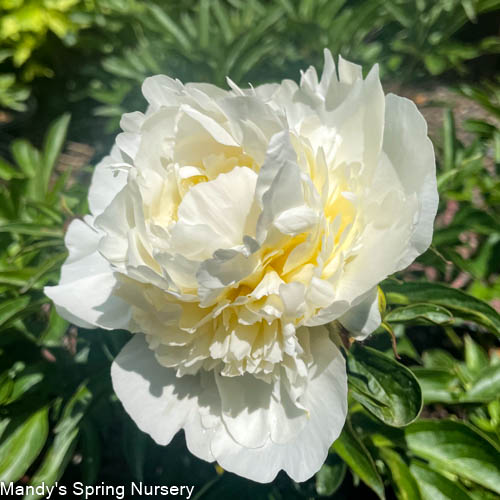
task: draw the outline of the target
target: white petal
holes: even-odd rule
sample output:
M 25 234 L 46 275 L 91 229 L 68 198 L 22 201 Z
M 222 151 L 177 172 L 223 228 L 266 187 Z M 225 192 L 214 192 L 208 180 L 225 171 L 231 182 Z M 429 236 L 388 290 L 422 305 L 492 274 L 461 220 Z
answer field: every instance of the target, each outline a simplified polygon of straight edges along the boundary
M 260 482 L 271 482 L 282 468 L 295 481 L 305 481 L 318 471 L 326 459 L 329 448 L 341 432 L 347 413 L 347 379 L 344 360 L 340 352 L 328 337 L 328 334 L 324 328 L 317 328 L 311 331 L 311 347 L 316 367 L 309 381 L 302 403 L 310 412 L 307 423 L 294 440 L 285 444 L 276 444 L 270 440 L 260 448 L 250 449 L 240 446 L 233 440 L 224 427 L 220 426 L 216 431 L 211 446 L 213 455 L 223 468 L 252 480 Z
M 398 175 L 407 195 L 417 193 L 418 207 L 417 220 L 410 241 L 410 247 L 403 258 L 398 262 L 395 270 L 399 270 L 410 264 L 416 257 L 427 249 L 432 239 L 433 226 L 438 204 L 438 195 L 436 182 L 435 161 L 432 143 L 427 136 L 427 126 L 425 120 L 413 102 L 407 99 L 390 94 L 386 96 L 385 127 L 383 149 L 395 167 Z
M 203 391 L 199 377 L 186 375 L 178 378 L 174 369 L 163 367 L 156 359 L 153 351 L 149 348 L 143 335 L 135 334 L 131 340 L 126 344 L 112 364 L 111 375 L 114 390 L 127 412 L 142 431 L 150 435 L 158 444 L 167 445 L 178 431 L 191 421 L 199 421 L 200 407 L 199 399 Z M 212 460 L 207 452 L 208 448 L 201 445 L 194 449 L 206 460 Z M 197 426 L 192 426 L 191 433 L 195 431 L 202 435 L 202 430 Z
M 355 80 L 362 79 L 362 68 L 361 66 L 348 61 L 339 56 L 338 68 L 339 74 L 339 78 L 340 82 L 345 83 L 352 84 Z
M 182 91 L 184 86 L 178 81 L 164 75 L 158 75 L 146 78 L 142 86 L 142 92 L 148 103 L 156 108 L 163 106 L 171 106 L 177 104 L 179 100 L 179 95 Z
M 216 233 L 229 241 L 233 245 L 241 245 L 247 223 L 247 218 L 250 214 L 254 198 L 255 185 L 257 180 L 257 174 L 248 168 L 244 167 L 237 167 L 226 174 L 221 174 L 213 181 L 197 184 L 188 191 L 178 209 L 179 220 L 192 225 L 203 224 L 209 227 Z
M 130 320 L 130 313 L 129 306 L 121 299 L 112 295 L 116 282 L 109 264 L 96 250 L 101 236 L 98 232 L 82 221 L 74 220 L 69 227 L 64 241 L 70 254 L 62 267 L 59 285 L 51 287 L 45 287 L 44 291 L 48 297 L 52 299 L 59 314 L 69 321 L 79 326 L 87 328 L 101 327 L 107 329 L 116 329 L 127 328 Z
M 319 218 L 319 214 L 309 207 L 302 205 L 302 206 L 289 209 L 282 212 L 277 216 L 273 223 L 276 228 L 282 233 L 290 235 L 296 235 L 304 232 L 308 230 L 318 223 Z
M 272 136 L 270 140 L 266 154 L 266 159 L 259 172 L 256 189 L 256 197 L 258 201 L 262 203 L 263 196 L 270 188 L 276 177 L 281 169 L 292 168 L 297 165 L 297 156 L 290 140 L 290 136 L 288 131 L 284 130 Z
M 371 333 L 380 326 L 381 320 L 378 303 L 378 288 L 374 286 L 371 290 L 362 296 L 357 304 L 350 308 L 348 312 L 339 318 L 340 323 L 349 331 L 352 336 L 358 340 L 363 340 Z
M 238 147 L 239 145 L 229 133 L 218 123 L 212 118 L 202 113 L 187 105 L 181 105 L 180 110 L 197 122 L 218 142 L 225 145 Z
M 216 380 L 221 399 L 222 417 L 227 430 L 233 439 L 243 447 L 256 448 L 263 446 L 269 438 L 271 421 L 270 409 L 273 385 L 257 379 L 252 375 L 245 375 L 237 377 L 228 377 L 216 375 Z
M 110 167 L 111 164 L 116 163 L 117 157 L 119 153 L 117 146 L 114 146 L 111 155 L 104 158 L 96 166 L 93 174 L 88 196 L 88 200 L 90 211 L 96 218 L 109 205 L 115 196 L 123 187 L 126 184 L 127 176 L 126 172 L 117 170 Z

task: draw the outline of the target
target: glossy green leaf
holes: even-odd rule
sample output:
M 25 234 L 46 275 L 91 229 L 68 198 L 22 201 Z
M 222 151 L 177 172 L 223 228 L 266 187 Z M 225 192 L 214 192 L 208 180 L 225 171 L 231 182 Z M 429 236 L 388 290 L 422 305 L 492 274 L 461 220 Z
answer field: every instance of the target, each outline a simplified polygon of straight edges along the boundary
M 421 420 L 406 428 L 405 433 L 408 448 L 416 455 L 431 461 L 439 467 L 452 473 L 479 484 L 500 494 L 500 451 L 494 444 L 466 423 L 449 420 Z
M 74 427 L 73 429 L 57 434 L 52 444 L 45 455 L 41 465 L 35 473 L 30 481 L 30 485 L 37 487 L 43 484 L 47 487 L 52 486 L 62 475 L 73 454 L 77 442 L 79 429 Z M 24 496 L 24 500 L 35 500 L 43 497 L 45 495 L 31 495 L 29 494 Z
M 27 417 L 20 417 L 13 420 L 9 423 L 3 434 L 0 444 L 0 481 L 6 482 L 12 482 L 16 481 L 24 475 L 26 471 L 37 457 L 44 445 L 47 438 L 48 430 L 48 407 L 43 407 Z
M 25 395 L 29 391 L 44 379 L 44 373 L 42 372 L 40 364 L 34 364 L 26 367 L 18 374 L 13 382 L 12 391 L 8 400 L 9 404 L 16 401 Z
M 60 419 L 54 431 L 55 437 L 40 466 L 29 483 L 35 487 L 43 484 L 50 486 L 61 478 L 72 456 L 77 443 L 80 430 L 79 424 L 92 400 L 92 394 L 88 389 L 85 384 L 80 385 L 74 394 L 65 406 Z M 27 495 L 24 500 L 34 500 L 42 497 L 36 495 L 33 496 Z
M 400 500 L 421 500 L 420 491 L 414 478 L 411 474 L 408 466 L 397 452 L 388 448 L 379 449 L 380 456 L 389 468 L 392 481 L 396 487 L 397 498 Z
M 386 424 L 398 427 L 407 425 L 416 419 L 422 407 L 422 393 L 417 380 L 410 370 L 393 359 L 374 349 L 355 343 L 352 347 L 347 357 L 348 377 L 349 387 L 354 398 L 372 413 Z
M 346 472 L 346 463 L 336 454 L 330 454 L 326 462 L 317 473 L 315 477 L 316 492 L 320 496 L 330 496 L 334 494 L 343 482 Z
M 334 443 L 332 447 L 339 456 L 344 460 L 354 473 L 358 475 L 362 481 L 374 491 L 380 499 L 385 499 L 385 493 L 383 484 L 372 457 L 364 445 L 352 430 L 349 422 L 346 423 L 340 437 Z
M 486 303 L 466 293 L 439 283 L 415 282 L 407 282 L 403 284 L 397 284 L 393 282 L 385 282 L 382 287 L 389 303 L 398 304 L 402 304 L 419 303 L 423 302 L 436 304 L 446 308 L 456 317 L 466 320 L 473 321 L 484 326 L 500 336 L 500 315 L 490 306 Z
M 410 464 L 410 471 L 416 479 L 421 494 L 422 500 L 472 500 L 464 488 L 420 462 L 415 461 Z
M 434 324 L 447 324 L 452 322 L 453 316 L 446 308 L 433 304 L 414 304 L 402 307 L 392 309 L 384 318 L 385 321 L 392 322 L 410 322 L 418 320 Z

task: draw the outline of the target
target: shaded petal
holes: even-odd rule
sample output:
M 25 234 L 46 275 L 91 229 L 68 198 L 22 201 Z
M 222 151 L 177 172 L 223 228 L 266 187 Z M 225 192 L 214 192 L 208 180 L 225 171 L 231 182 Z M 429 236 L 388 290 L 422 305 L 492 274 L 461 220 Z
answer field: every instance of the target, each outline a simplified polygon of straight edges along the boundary
M 347 329 L 352 336 L 358 340 L 363 340 L 371 333 L 380 326 L 381 320 L 378 303 L 378 288 L 374 286 L 371 290 L 359 298 L 357 304 L 350 308 L 348 312 L 339 318 L 340 323 Z
M 122 161 L 119 156 L 119 148 L 115 145 L 112 150 L 111 155 L 105 157 L 96 166 L 93 174 L 88 196 L 88 200 L 90 211 L 95 218 L 102 213 L 111 202 L 115 196 L 124 186 L 127 180 L 127 176 L 126 172 L 114 169 L 110 166 L 114 163 Z
M 176 377 L 176 370 L 162 366 L 156 359 L 154 352 L 150 349 L 144 337 L 136 333 L 131 340 L 126 344 L 114 361 L 111 368 L 111 375 L 114 390 L 127 412 L 142 431 L 148 434 L 160 445 L 167 445 L 178 431 L 186 425 L 191 420 L 199 422 L 199 398 L 203 391 L 199 377 L 186 375 L 182 377 Z M 205 460 L 213 460 L 208 453 L 208 446 L 203 446 L 203 439 L 200 439 L 200 444 L 193 443 L 192 434 L 189 441 L 193 447 L 192 451 Z M 190 426 L 190 434 L 197 433 L 199 439 L 203 433 L 200 426 Z
M 329 448 L 341 432 L 347 413 L 347 379 L 344 359 L 338 349 L 329 338 L 326 329 L 321 327 L 311 330 L 311 350 L 316 364 L 315 369 L 311 370 L 309 382 L 301 402 L 309 411 L 309 418 L 305 426 L 292 441 L 285 444 L 277 444 L 269 440 L 263 447 L 251 449 L 240 446 L 233 440 L 224 427 L 220 427 L 216 430 L 211 447 L 212 453 L 221 466 L 229 471 L 258 482 L 271 482 L 282 468 L 295 481 L 305 481 L 318 471 L 326 459 Z

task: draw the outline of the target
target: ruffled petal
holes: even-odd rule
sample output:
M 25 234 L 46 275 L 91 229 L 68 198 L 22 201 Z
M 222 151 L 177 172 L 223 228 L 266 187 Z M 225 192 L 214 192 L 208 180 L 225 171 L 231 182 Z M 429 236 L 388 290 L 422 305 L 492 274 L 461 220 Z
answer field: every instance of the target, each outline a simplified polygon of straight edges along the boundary
M 331 342 L 325 329 L 320 327 L 311 330 L 311 352 L 315 362 L 315 369 L 311 370 L 309 382 L 301 402 L 309 412 L 309 419 L 304 427 L 293 440 L 285 444 L 276 444 L 270 438 L 263 447 L 250 449 L 239 445 L 231 436 L 225 427 L 219 426 L 214 435 L 211 447 L 212 453 L 220 465 L 225 469 L 252 480 L 264 483 L 272 481 L 282 468 L 294 481 L 305 481 L 318 471 L 326 459 L 329 447 L 339 435 L 344 425 L 347 412 L 347 378 L 344 359 L 336 346 Z

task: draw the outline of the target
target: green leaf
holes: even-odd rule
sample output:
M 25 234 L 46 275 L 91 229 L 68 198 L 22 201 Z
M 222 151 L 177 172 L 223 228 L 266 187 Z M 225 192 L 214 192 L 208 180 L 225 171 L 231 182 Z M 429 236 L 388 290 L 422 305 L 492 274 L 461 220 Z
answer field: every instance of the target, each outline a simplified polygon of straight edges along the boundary
M 14 383 L 10 375 L 9 369 L 0 375 L 0 406 L 6 403 L 10 397 Z
M 147 8 L 151 13 L 158 23 L 161 28 L 165 30 L 173 36 L 177 41 L 186 51 L 190 51 L 192 48 L 191 43 L 189 39 L 179 27 L 177 23 L 159 6 L 154 4 L 147 5 Z
M 44 379 L 44 373 L 42 372 L 40 364 L 28 365 L 19 375 L 17 375 L 14 381 L 11 394 L 8 401 L 9 404 L 21 398 L 26 393 Z
M 355 343 L 347 355 L 348 381 L 353 397 L 372 413 L 386 424 L 397 427 L 408 425 L 417 418 L 422 406 L 422 393 L 417 380 L 410 370 L 393 359 L 374 349 Z
M 210 0 L 200 0 L 199 3 L 199 43 L 201 48 L 207 48 L 209 43 L 210 12 Z
M 11 180 L 13 178 L 21 178 L 24 176 L 6 161 L 4 159 L 0 158 L 0 179 L 7 181 Z
M 10 285 L 16 287 L 20 287 L 25 286 L 33 275 L 37 270 L 36 268 L 24 268 L 24 269 L 8 271 L 0 271 L 0 284 L 5 285 Z
M 347 421 L 339 438 L 334 443 L 332 447 L 339 456 L 344 460 L 354 473 L 358 475 L 363 482 L 368 486 L 383 500 L 385 499 L 384 487 L 373 460 L 367 449 L 354 433 L 350 425 L 349 421 Z
M 233 33 L 230 22 L 229 23 L 229 18 L 225 9 L 219 0 L 214 0 L 212 4 L 212 8 L 215 16 L 219 25 L 221 32 L 224 37 L 226 44 L 230 43 L 233 38 Z
M 63 473 L 73 454 L 77 442 L 80 429 L 79 425 L 92 399 L 92 394 L 83 382 L 78 388 L 66 405 L 64 409 L 61 417 L 54 431 L 56 434 L 53 442 L 46 454 L 40 466 L 34 475 L 30 483 L 35 488 L 40 485 L 51 486 L 62 477 Z M 24 500 L 34 500 L 42 497 L 37 495 L 26 495 Z
M 7 224 L 0 224 L 0 233 L 4 232 L 8 232 L 16 234 L 21 234 L 33 236 L 43 238 L 49 237 L 53 238 L 56 237 L 63 238 L 63 233 L 62 229 L 55 227 L 44 227 L 37 224 L 25 223 L 9 223 Z
M 485 351 L 475 342 L 472 339 L 469 335 L 465 335 L 465 359 L 466 365 L 468 369 L 471 373 L 476 374 L 489 365 L 489 360 L 487 355 Z
M 442 73 L 447 67 L 447 62 L 445 58 L 433 53 L 429 53 L 424 56 L 424 62 L 429 72 L 433 75 L 438 75 Z
M 456 146 L 455 125 L 453 111 L 450 109 L 446 109 L 444 112 L 443 127 L 443 137 L 444 141 L 443 148 L 443 166 L 445 171 L 448 172 L 452 170 L 455 165 L 455 150 Z
M 500 393 L 500 364 L 485 367 L 475 378 L 471 387 L 469 387 L 465 395 L 461 400 L 465 402 L 488 402 L 497 398 Z
M 24 139 L 18 139 L 12 142 L 11 147 L 12 154 L 16 162 L 27 177 L 34 177 L 40 166 L 40 153 L 30 142 Z
M 341 485 L 344 479 L 346 471 L 346 463 L 336 454 L 330 454 L 326 462 L 317 473 L 315 477 L 316 491 L 319 496 L 331 496 Z
M 462 392 L 460 382 L 457 376 L 447 371 L 435 369 L 431 369 L 420 367 L 413 367 L 412 370 L 418 380 L 421 387 L 425 404 L 436 403 L 458 403 Z
M 65 113 L 53 122 L 50 127 L 45 138 L 42 160 L 42 169 L 40 182 L 42 183 L 44 195 L 47 193 L 51 174 L 63 147 L 66 136 L 67 130 L 70 120 L 70 113 Z
M 80 439 L 81 443 L 82 463 L 82 479 L 85 485 L 93 485 L 96 481 L 99 475 L 101 458 L 101 446 L 98 432 L 95 426 L 87 419 L 82 422 L 81 429 L 81 434 Z
M 433 324 L 448 324 L 452 322 L 453 316 L 446 308 L 433 304 L 420 303 L 422 304 L 414 304 L 393 309 L 384 317 L 384 321 L 393 322 L 411 322 L 417 320 Z
M 47 346 L 60 346 L 62 338 L 69 326 L 69 322 L 64 319 L 59 315 L 54 307 L 52 307 L 51 310 L 48 324 L 46 328 L 40 335 L 39 340 L 39 344 Z
M 144 466 L 147 454 L 147 447 L 149 438 L 146 434 L 139 430 L 135 424 L 127 420 L 126 425 L 126 431 L 123 435 L 123 441 L 122 443 L 124 454 L 132 475 L 137 481 L 143 481 L 144 477 Z
M 0 302 L 0 327 L 2 326 L 14 316 L 21 311 L 28 305 L 30 301 L 30 297 L 25 296 Z
M 441 371 L 445 370 L 451 373 L 455 373 L 455 367 L 458 361 L 446 351 L 441 349 L 429 349 L 423 353 L 422 358 L 423 363 L 426 368 L 436 369 Z
M 379 454 L 390 470 L 391 478 L 396 487 L 397 496 L 399 500 L 420 500 L 421 498 L 417 484 L 414 478 L 410 473 L 410 469 L 398 453 L 388 448 L 379 448 Z
M 410 470 L 416 479 L 422 496 L 422 500 L 472 500 L 468 494 L 461 486 L 438 473 L 420 462 L 415 461 L 410 464 Z
M 44 445 L 47 438 L 48 430 L 48 407 L 43 407 L 27 417 L 23 419 L 20 417 L 10 422 L 2 435 L 2 439 L 0 443 L 0 481 L 5 483 L 14 482 L 21 478 L 33 462 L 37 457 Z
M 428 460 L 439 467 L 461 477 L 477 483 L 500 494 L 500 451 L 493 443 L 466 423 L 450 420 L 422 420 L 413 424 L 405 429 L 406 442 L 410 451 L 420 457 Z
M 77 426 L 80 421 L 83 417 L 92 399 L 92 394 L 86 386 L 86 382 L 83 382 L 78 388 L 66 405 L 60 420 L 55 429 L 55 433 L 62 433 L 70 430 Z
M 41 465 L 32 478 L 29 484 L 36 488 L 41 485 L 48 487 L 52 486 L 62 475 L 73 454 L 77 442 L 79 430 L 78 428 L 74 428 L 69 431 L 58 434 L 47 452 L 43 460 Z M 45 495 L 31 495 L 29 494 L 24 496 L 24 500 L 35 500 L 43 497 Z
M 403 284 L 397 284 L 393 282 L 385 282 L 382 286 L 388 302 L 395 304 L 402 304 L 419 303 L 423 302 L 436 304 L 446 308 L 455 316 L 463 319 L 473 321 L 484 326 L 500 336 L 500 315 L 490 306 L 486 303 L 457 289 L 451 288 L 442 284 L 435 283 L 415 282 L 407 282 Z

